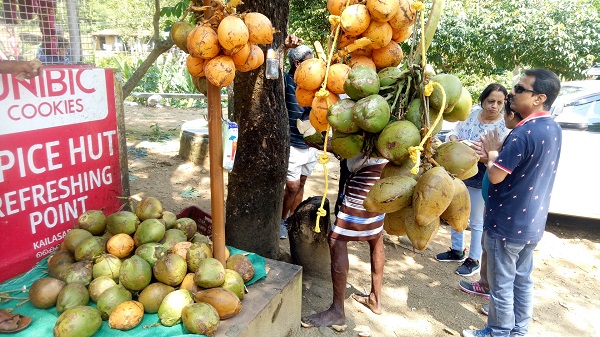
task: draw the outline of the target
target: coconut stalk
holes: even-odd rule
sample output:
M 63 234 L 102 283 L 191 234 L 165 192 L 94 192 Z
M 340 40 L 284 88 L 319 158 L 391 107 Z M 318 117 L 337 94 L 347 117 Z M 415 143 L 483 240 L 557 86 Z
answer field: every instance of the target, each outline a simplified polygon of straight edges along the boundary
M 425 26 L 424 43 L 424 47 L 420 40 L 418 44 L 412 59 L 415 60 L 420 60 L 422 57 L 422 53 L 426 54 L 427 50 L 431 44 L 435 33 L 439 24 L 443 10 L 445 0 L 433 0 L 431 11 L 430 11 L 427 22 Z M 424 48 L 423 53 L 420 49 Z

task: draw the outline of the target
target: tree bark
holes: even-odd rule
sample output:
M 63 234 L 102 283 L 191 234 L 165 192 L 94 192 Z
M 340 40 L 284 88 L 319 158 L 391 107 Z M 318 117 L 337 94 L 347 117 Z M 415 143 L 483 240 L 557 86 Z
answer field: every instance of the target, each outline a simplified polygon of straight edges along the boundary
M 282 75 L 276 80 L 267 80 L 264 75 L 264 66 L 247 73 L 237 72 L 234 83 L 235 99 L 234 103 L 235 119 L 239 127 L 239 139 L 233 171 L 229 174 L 228 191 L 226 206 L 226 244 L 271 258 L 277 258 L 279 253 L 279 226 L 289 153 L 289 127 L 284 98 L 284 87 Z M 238 7 L 238 12 L 254 11 L 266 15 L 279 32 L 274 35 L 273 49 L 282 44 L 287 33 L 287 25 L 289 17 L 289 0 L 257 0 L 249 1 Z

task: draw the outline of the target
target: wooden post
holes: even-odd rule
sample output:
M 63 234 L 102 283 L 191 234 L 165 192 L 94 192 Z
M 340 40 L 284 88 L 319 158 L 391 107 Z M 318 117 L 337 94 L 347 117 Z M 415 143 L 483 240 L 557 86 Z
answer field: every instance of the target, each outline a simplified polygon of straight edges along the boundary
M 224 182 L 222 162 L 223 162 L 222 113 L 220 87 L 215 86 L 208 82 L 207 89 L 207 102 L 208 116 L 210 176 L 211 194 L 212 239 L 213 243 L 213 257 L 220 261 L 224 267 L 226 262 L 225 243 Z M 211 0 L 204 0 L 204 6 L 211 6 Z M 212 14 L 212 11 L 207 11 L 205 16 L 209 19 Z

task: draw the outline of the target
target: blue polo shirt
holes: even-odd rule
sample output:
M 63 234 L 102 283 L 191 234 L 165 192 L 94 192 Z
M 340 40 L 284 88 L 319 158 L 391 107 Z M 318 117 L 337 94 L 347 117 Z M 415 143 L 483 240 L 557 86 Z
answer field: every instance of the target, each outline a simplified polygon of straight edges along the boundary
M 545 229 L 550 199 L 559 159 L 562 139 L 562 132 L 560 127 L 550 116 L 547 112 L 535 114 L 522 121 L 507 137 L 494 165 L 508 173 L 505 179 L 497 184 L 490 184 L 488 192 L 488 201 L 484 226 L 489 236 L 516 243 L 530 244 L 539 242 Z
M 296 98 L 296 85 L 293 79 L 293 76 L 288 73 L 284 73 L 285 93 L 286 108 L 288 112 L 288 117 L 290 129 L 290 145 L 297 148 L 306 149 L 310 147 L 304 142 L 303 136 L 297 128 L 297 119 L 305 120 L 309 120 L 310 107 L 300 107 Z

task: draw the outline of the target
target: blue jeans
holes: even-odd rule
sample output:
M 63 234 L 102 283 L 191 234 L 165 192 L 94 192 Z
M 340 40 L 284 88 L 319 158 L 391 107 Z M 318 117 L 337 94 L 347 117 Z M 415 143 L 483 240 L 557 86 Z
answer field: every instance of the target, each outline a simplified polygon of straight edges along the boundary
M 485 208 L 484 200 L 481 193 L 481 189 L 467 187 L 469 192 L 471 203 L 471 209 L 469 221 L 469 226 L 471 230 L 471 238 L 470 243 L 469 256 L 471 259 L 479 261 L 481 259 L 482 251 L 481 240 L 483 231 L 484 213 L 484 206 Z M 464 232 L 457 232 L 453 229 L 451 229 L 451 239 L 452 249 L 462 251 L 464 248 Z
M 528 333 L 528 325 L 533 313 L 533 282 L 531 278 L 533 267 L 533 252 L 537 244 L 521 244 L 508 242 L 501 239 L 492 238 L 485 234 L 484 243 L 487 253 L 487 274 L 490 287 L 490 307 L 488 319 L 488 326 L 493 337 L 524 336 Z

